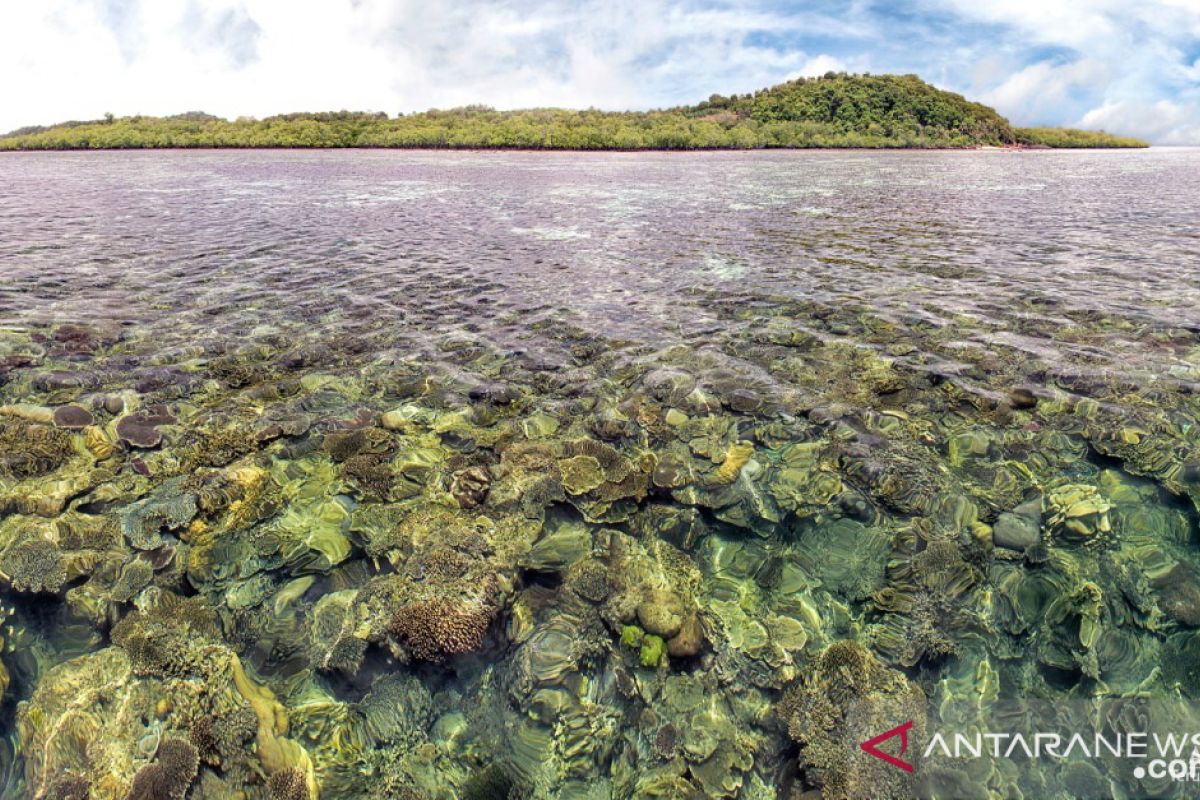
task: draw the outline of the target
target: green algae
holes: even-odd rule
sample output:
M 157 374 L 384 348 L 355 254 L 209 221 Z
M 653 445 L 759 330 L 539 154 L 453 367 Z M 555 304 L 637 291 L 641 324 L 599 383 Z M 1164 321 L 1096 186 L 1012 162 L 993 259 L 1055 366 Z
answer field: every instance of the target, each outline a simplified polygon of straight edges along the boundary
M 665 643 L 661 637 L 649 633 L 641 640 L 639 652 L 639 662 L 643 667 L 654 668 L 666 663 L 667 656 Z
M 646 633 L 641 628 L 635 625 L 624 625 L 621 630 L 621 643 L 625 646 L 631 648 L 639 648 Z

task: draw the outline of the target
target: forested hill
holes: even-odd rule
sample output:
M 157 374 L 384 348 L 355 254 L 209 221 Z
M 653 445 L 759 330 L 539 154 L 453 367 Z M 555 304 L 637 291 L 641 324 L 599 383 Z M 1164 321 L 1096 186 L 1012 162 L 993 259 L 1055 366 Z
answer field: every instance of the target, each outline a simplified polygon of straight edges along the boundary
M 753 94 L 726 98 L 716 94 L 696 107 L 677 109 L 692 118 L 746 120 L 765 126 L 781 123 L 805 123 L 825 126 L 835 135 L 855 134 L 870 138 L 913 140 L 923 137 L 975 144 L 1011 144 L 1017 141 L 1016 135 L 1006 119 L 989 107 L 968 101 L 959 95 L 937 89 L 915 76 L 827 74 L 823 79 L 791 81 Z
M 292 114 L 232 121 L 197 112 L 168 117 L 133 116 L 23 128 L 0 138 L 0 149 L 74 149 L 194 147 L 317 147 L 608 149 L 733 149 L 826 147 L 915 148 L 999 146 L 1073 147 L 1145 147 L 1144 141 L 1098 132 L 1049 128 L 1017 129 L 993 109 L 931 86 L 913 75 L 855 75 L 829 72 L 821 78 L 800 79 L 749 94 L 711 97 L 698 105 L 646 112 L 613 112 L 542 109 L 499 111 L 481 105 L 390 117 L 384 113 L 337 112 Z

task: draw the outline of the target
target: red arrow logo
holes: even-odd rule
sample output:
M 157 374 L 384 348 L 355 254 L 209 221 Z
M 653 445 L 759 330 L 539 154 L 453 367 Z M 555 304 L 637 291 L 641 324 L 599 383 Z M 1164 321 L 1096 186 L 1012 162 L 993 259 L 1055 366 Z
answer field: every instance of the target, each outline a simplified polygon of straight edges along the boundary
M 908 749 L 908 732 L 913 726 L 914 721 L 910 720 L 902 724 L 868 740 L 861 743 L 860 747 L 863 751 L 892 765 L 910 773 L 914 771 L 913 765 L 885 752 L 881 751 L 877 746 L 881 743 L 896 736 L 900 736 L 900 748 L 899 755 L 903 755 Z

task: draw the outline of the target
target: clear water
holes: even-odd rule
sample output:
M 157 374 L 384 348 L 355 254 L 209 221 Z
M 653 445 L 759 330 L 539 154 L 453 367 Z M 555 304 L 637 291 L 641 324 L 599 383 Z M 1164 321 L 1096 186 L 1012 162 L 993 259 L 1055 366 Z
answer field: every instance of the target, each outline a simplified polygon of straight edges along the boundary
M 287 757 L 254 731 L 202 759 L 188 797 L 268 797 L 268 776 L 295 767 L 326 797 L 474 797 L 489 777 L 531 797 L 779 797 L 824 785 L 829 797 L 856 789 L 810 738 L 788 732 L 788 689 L 823 692 L 822 655 L 833 642 L 855 641 L 929 700 L 931 730 L 951 700 L 988 696 L 1045 701 L 1069 724 L 1134 694 L 1175 702 L 1190 715 L 1200 609 L 1196 524 L 1200 478 L 1200 149 L 1128 152 L 662 153 L 193 152 L 6 154 L 0 161 L 0 421 L 9 420 L 0 461 L 0 607 L 5 613 L 6 797 L 31 797 L 77 777 L 97 797 L 120 797 L 167 740 L 199 741 L 198 716 L 226 725 L 254 703 L 228 686 L 232 654 L 289 716 Z M 1115 785 L 1133 796 L 1164 791 L 1118 770 L 1054 765 L 971 776 L 990 791 L 1104 796 Z M 128 666 L 128 615 L 181 617 L 164 593 L 186 597 L 212 620 L 173 634 L 211 648 L 176 665 Z M 457 602 L 487 627 L 471 652 L 421 653 L 412 629 L 388 620 Z M 695 652 L 642 667 L 643 615 L 645 603 L 672 606 L 704 632 Z M 161 443 L 134 442 L 117 427 L 122 417 L 162 405 Z M 71 403 L 89 412 L 92 433 L 48 426 L 46 416 Z M 102 674 L 122 699 L 62 701 Z M 182 502 L 178 520 L 151 519 L 138 546 L 140 508 Z M 54 737 L 107 741 L 112 757 Z M 129 713 L 119 733 L 107 727 L 112 703 Z M 429 573 L 448 558 L 456 564 L 442 586 Z M 334 644 L 354 652 L 348 667 L 332 666 Z M 43 434 L 71 454 L 34 452 Z M 585 475 L 594 457 L 622 477 Z M 351 431 L 366 431 L 369 444 L 339 445 Z M 13 577 L 29 569 L 55 572 L 52 580 Z M 33 540 L 46 560 L 28 566 Z

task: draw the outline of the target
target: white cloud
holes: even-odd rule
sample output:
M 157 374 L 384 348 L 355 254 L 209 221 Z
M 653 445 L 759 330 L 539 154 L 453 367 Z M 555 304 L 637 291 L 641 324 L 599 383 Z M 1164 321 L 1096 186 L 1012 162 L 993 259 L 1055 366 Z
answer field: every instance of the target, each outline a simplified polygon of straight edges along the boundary
M 228 117 L 343 108 L 395 112 L 482 102 L 502 108 L 537 106 L 648 108 L 691 102 L 715 93 L 740 93 L 826 70 L 915 71 L 943 86 L 995 104 L 1019 124 L 1060 123 L 1102 118 L 1118 132 L 1138 116 L 1111 110 L 1136 108 L 1165 115 L 1171 124 L 1139 122 L 1138 130 L 1156 130 L 1156 141 L 1183 141 L 1200 126 L 1200 104 L 1191 101 L 1200 81 L 1200 0 L 991 0 L 910 0 L 885 6 L 863 0 L 807 0 L 790 8 L 775 0 L 191 0 L 41 0 L 0 5 L 0 69 L 7 78 L 0 99 L 0 132 L 22 125 L 115 114 L 166 114 L 198 109 Z
M 436 0 L 330 0 L 302 3 L 278 0 L 44 0 L 0 9 L 0 70 L 10 78 L 0 110 L 0 130 L 73 118 L 97 118 L 105 112 L 163 114 L 200 109 L 228 117 L 323 109 L 410 111 L 480 102 L 502 107 L 555 105 L 642 108 L 696 101 L 713 92 L 746 91 L 845 63 L 829 55 L 768 47 L 754 41 L 755 34 L 831 30 L 837 25 L 820 15 L 774 13 L 740 5 L 713 7 L 668 0 L 559 0 L 536 3 L 448 2 Z
M 1195 107 L 1166 100 L 1143 102 L 1130 100 L 1106 103 L 1087 112 L 1077 123 L 1079 127 L 1117 131 L 1167 145 L 1184 145 L 1200 143 L 1200 120 Z
M 821 54 L 806 61 L 799 69 L 794 77 L 812 77 L 819 76 L 831 71 L 836 72 L 851 70 L 846 60 L 825 54 Z
M 995 107 L 1002 113 L 1014 117 L 1024 117 L 1033 121 L 1052 119 L 1069 100 L 1072 92 L 1110 80 L 1115 65 L 1089 58 L 1081 59 L 1063 64 L 1046 61 L 1034 63 L 1014 73 L 980 97 L 982 101 Z
M 951 11 L 963 20 L 996 26 L 1001 33 L 993 51 L 1005 53 L 1003 57 L 992 56 L 993 63 L 1008 63 L 1013 71 L 1001 76 L 993 69 L 977 72 L 972 88 L 1018 124 L 1074 124 L 1140 136 L 1156 143 L 1200 143 L 1200 62 L 1194 51 L 1200 40 L 1200 0 L 989 0 L 922 0 L 925 10 Z M 1030 64 L 1015 63 L 1025 53 L 1048 52 Z

